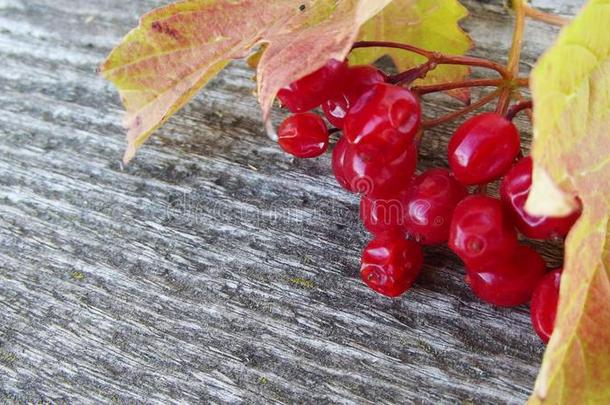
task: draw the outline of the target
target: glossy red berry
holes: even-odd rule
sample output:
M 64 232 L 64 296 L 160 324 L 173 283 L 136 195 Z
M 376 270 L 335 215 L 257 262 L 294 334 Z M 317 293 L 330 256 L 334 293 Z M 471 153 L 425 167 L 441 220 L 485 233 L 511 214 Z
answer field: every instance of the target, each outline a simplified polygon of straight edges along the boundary
M 526 212 L 524 207 L 531 188 L 532 178 L 532 159 L 529 157 L 525 157 L 512 167 L 502 182 L 500 192 L 503 203 L 510 214 L 518 229 L 526 236 L 533 239 L 549 239 L 555 237 L 565 237 L 580 215 L 580 210 L 566 217 L 561 218 L 549 217 L 544 216 L 540 217 L 531 215 Z
M 542 257 L 534 250 L 526 246 L 518 246 L 509 260 L 501 260 L 475 268 L 468 267 L 466 280 L 476 295 L 485 302 L 498 306 L 509 307 L 520 305 L 529 301 L 535 288 L 545 272 L 545 263 Z
M 341 137 L 335 146 L 332 153 L 332 170 L 335 177 L 338 183 L 345 189 L 352 192 L 351 179 L 346 176 L 344 168 L 346 165 L 346 158 L 348 151 L 351 147 L 348 141 L 343 137 Z
M 484 113 L 469 119 L 458 128 L 449 142 L 448 155 L 450 167 L 457 180 L 466 185 L 484 184 L 499 178 L 507 172 L 520 151 L 520 139 L 518 130 L 513 123 L 501 115 L 494 113 Z
M 511 256 L 517 246 L 517 233 L 504 212 L 500 201 L 491 197 L 480 195 L 473 195 L 466 198 L 459 203 L 454 211 L 451 224 L 448 245 L 469 267 L 478 267 L 492 261 L 501 261 Z
M 397 198 L 393 199 L 376 199 L 363 196 L 360 203 L 360 217 L 365 227 L 368 231 L 376 236 L 389 234 L 394 235 L 403 235 L 402 229 L 404 221 L 403 218 L 403 208 L 401 199 Z
M 327 150 L 329 138 L 328 130 L 322 118 L 314 113 L 298 113 L 287 118 L 280 126 L 278 130 L 278 142 L 282 149 L 290 154 L 300 158 L 311 158 L 319 156 Z
M 349 110 L 344 122 L 344 135 L 356 149 L 362 154 L 373 157 L 381 157 L 385 159 L 393 159 L 401 155 L 407 147 L 413 144 L 415 136 L 420 127 L 421 119 L 421 106 L 416 96 L 410 91 L 401 87 L 385 83 L 378 83 L 373 86 L 359 98 L 355 105 Z
M 283 106 L 287 108 L 293 113 L 300 112 L 305 112 L 317 107 L 330 98 L 342 91 L 347 70 L 347 64 L 333 59 L 321 68 L 314 72 L 296 81 L 279 91 L 277 96 Z
M 405 230 L 420 243 L 429 245 L 443 243 L 448 240 L 452 216 L 456 206 L 468 193 L 467 189 L 462 185 L 445 169 L 438 168 L 426 171 L 414 179 L 405 195 L 403 204 L 405 215 Z
M 322 104 L 323 110 L 328 121 L 337 128 L 343 128 L 344 124 L 344 119 L 351 108 L 356 102 L 360 96 L 376 83 L 382 83 L 386 81 L 386 76 L 378 69 L 373 66 L 367 65 L 353 66 L 348 69 L 344 90 L 334 97 L 331 98 Z
M 419 274 L 423 263 L 423 256 L 421 248 L 417 243 L 401 238 L 378 238 L 369 243 L 363 251 L 361 263 L 361 278 L 370 288 L 383 295 L 390 297 L 396 297 L 407 291 L 412 285 Z
M 534 329 L 540 338 L 547 344 L 553 331 L 554 327 L 558 304 L 561 276 L 562 269 L 556 269 L 544 276 L 537 285 L 533 293 L 530 306 L 531 321 Z
M 397 198 L 410 184 L 417 165 L 417 147 L 413 144 L 408 146 L 401 155 L 391 160 L 370 157 L 359 152 L 343 137 L 337 144 L 333 153 L 333 169 L 335 176 L 340 184 L 350 191 L 374 198 Z

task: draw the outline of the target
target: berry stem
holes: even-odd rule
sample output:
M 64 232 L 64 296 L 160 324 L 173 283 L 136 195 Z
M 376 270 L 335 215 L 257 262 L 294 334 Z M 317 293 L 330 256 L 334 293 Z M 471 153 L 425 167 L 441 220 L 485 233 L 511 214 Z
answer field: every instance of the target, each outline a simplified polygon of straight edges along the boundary
M 570 19 L 555 14 L 544 12 L 528 5 L 529 4 L 524 4 L 525 15 L 535 20 L 543 22 L 548 24 L 562 27 L 570 23 L 571 21 Z
M 395 75 L 391 76 L 388 81 L 393 84 L 402 85 L 409 85 L 414 81 L 418 79 L 425 78 L 428 72 L 435 69 L 438 65 L 434 62 L 430 60 L 416 67 Z
M 400 49 L 418 54 L 427 58 L 429 62 L 439 64 L 473 66 L 491 69 L 497 71 L 503 78 L 508 79 L 512 77 L 510 73 L 506 68 L 499 64 L 489 60 L 475 57 L 454 55 L 447 55 L 431 51 L 410 45 L 392 42 L 380 41 L 360 41 L 353 44 L 352 49 L 375 47 L 383 47 Z
M 456 82 L 443 83 L 431 85 L 414 86 L 410 89 L 420 95 L 430 94 L 431 93 L 456 89 L 470 87 L 502 87 L 506 85 L 506 80 L 502 79 L 477 79 L 473 80 L 468 80 Z M 529 83 L 529 78 L 519 78 L 513 81 L 513 82 L 516 87 L 527 87 Z
M 430 60 L 433 56 L 434 52 L 420 48 L 407 44 L 398 43 L 385 41 L 358 41 L 353 44 L 352 49 L 363 48 L 378 47 L 382 47 L 400 49 L 412 52 L 420 55 L 425 57 Z
M 513 90 L 509 87 L 501 89 L 498 99 L 496 110 L 497 113 L 501 115 L 505 115 L 509 107 Z
M 422 122 L 422 127 L 425 129 L 431 128 L 451 121 L 471 112 L 483 107 L 494 100 L 500 95 L 502 91 L 501 89 L 498 89 L 493 92 L 483 97 L 476 102 L 462 109 L 453 112 L 438 118 Z
M 513 77 L 517 75 L 519 71 L 519 62 L 520 64 L 522 46 L 525 23 L 525 15 L 524 0 L 513 0 L 512 4 L 516 14 L 515 27 L 514 26 L 512 44 L 508 59 L 507 69 L 513 76 Z
M 467 56 L 446 55 L 438 54 L 436 61 L 439 64 L 458 65 L 478 67 L 486 68 L 491 69 L 496 71 L 505 79 L 511 79 L 511 75 L 503 66 L 499 64 L 486 59 L 479 58 Z
M 525 24 L 525 17 L 524 0 L 512 0 L 512 6 L 516 14 L 512 43 L 509 55 L 506 69 L 511 77 L 515 77 L 519 72 L 519 68 Z M 498 100 L 496 112 L 500 114 L 505 115 L 510 104 L 510 101 L 514 91 L 514 86 L 506 86 L 502 91 Z
M 513 105 L 514 106 L 510 107 L 506 115 L 506 118 L 511 121 L 513 120 L 518 113 L 524 110 L 528 110 L 533 108 L 533 104 L 532 100 L 526 100 Z
M 531 108 L 530 109 L 526 109 L 525 111 L 529 119 L 530 123 L 533 123 L 533 112 Z M 518 90 L 517 95 L 518 99 L 520 103 L 527 101 L 527 100 L 523 94 L 519 91 Z

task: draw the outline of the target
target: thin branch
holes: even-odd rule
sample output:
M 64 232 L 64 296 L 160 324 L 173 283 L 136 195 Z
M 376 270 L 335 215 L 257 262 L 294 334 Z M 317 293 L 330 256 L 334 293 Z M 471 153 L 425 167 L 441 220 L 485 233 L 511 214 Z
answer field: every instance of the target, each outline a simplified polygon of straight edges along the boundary
M 435 61 L 439 64 L 454 65 L 459 65 L 477 67 L 485 68 L 494 70 L 498 72 L 502 77 L 510 80 L 511 76 L 507 69 L 502 66 L 502 65 L 492 61 L 485 59 L 467 56 L 448 55 L 438 54 L 437 53 Z
M 519 71 L 521 56 L 523 38 L 525 25 L 525 17 L 524 0 L 512 0 L 512 6 L 515 11 L 516 16 L 511 48 L 509 54 L 508 61 L 506 69 L 512 77 L 518 76 Z M 496 112 L 503 115 L 505 114 L 509 106 L 512 95 L 515 89 L 511 86 L 506 86 L 502 91 L 498 100 Z
M 534 124 L 533 123 L 533 111 L 532 109 L 528 109 L 525 111 L 529 119 L 530 123 Z M 517 91 L 517 97 L 519 101 L 519 102 L 523 102 L 527 100 L 525 96 L 520 92 L 522 91 Z
M 439 53 L 416 47 L 411 45 L 391 42 L 379 41 L 361 41 L 353 44 L 352 49 L 375 47 L 384 47 L 404 50 L 418 54 L 427 58 L 431 62 L 438 64 L 473 66 L 491 69 L 496 71 L 504 78 L 511 78 L 510 73 L 501 65 L 492 61 L 485 59 L 467 56 L 451 55 L 446 55 Z
M 460 117 L 483 107 L 494 100 L 500 95 L 501 91 L 499 89 L 483 97 L 476 102 L 460 110 L 458 110 L 438 118 L 422 122 L 422 127 L 425 129 L 431 128 L 447 122 L 449 122 Z
M 521 58 L 521 54 L 525 22 L 525 17 L 524 0 L 513 0 L 512 3 L 516 16 L 511 48 L 509 55 L 507 69 L 514 77 L 519 73 L 519 65 Z
M 555 14 L 544 12 L 526 4 L 524 5 L 525 15 L 531 18 L 548 24 L 562 27 L 570 23 L 571 21 L 569 18 L 563 17 Z
M 533 108 L 533 104 L 532 100 L 526 100 L 513 105 L 509 109 L 506 115 L 506 118 L 511 121 L 513 120 L 518 113 L 524 110 L 528 110 Z
M 414 86 L 410 89 L 420 95 L 430 94 L 436 92 L 445 91 L 462 88 L 477 87 L 501 87 L 507 85 L 506 81 L 503 79 L 476 79 L 472 80 L 468 80 L 456 82 L 441 83 L 439 84 Z M 513 81 L 515 87 L 527 87 L 529 84 L 529 78 L 519 78 Z
M 496 111 L 498 114 L 505 115 L 507 110 L 510 105 L 512 94 L 514 90 L 510 87 L 506 87 L 501 90 L 498 100 Z
M 425 78 L 428 72 L 432 71 L 438 66 L 434 61 L 429 60 L 424 63 L 420 65 L 408 70 L 392 76 L 388 80 L 389 83 L 400 85 L 407 86 L 416 80 L 421 78 Z

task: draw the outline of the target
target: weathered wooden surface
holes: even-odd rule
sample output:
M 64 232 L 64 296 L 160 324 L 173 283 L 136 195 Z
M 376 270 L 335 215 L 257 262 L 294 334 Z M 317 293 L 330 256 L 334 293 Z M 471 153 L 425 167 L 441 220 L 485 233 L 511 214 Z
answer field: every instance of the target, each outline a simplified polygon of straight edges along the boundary
M 353 403 L 519 403 L 528 398 L 544 348 L 530 329 L 527 306 L 504 311 L 479 303 L 464 285 L 461 266 L 445 248 L 428 249 L 426 269 L 412 292 L 397 300 L 384 299 L 368 291 L 357 278 L 358 256 L 367 236 L 358 223 L 356 199 L 335 186 L 327 158 L 297 162 L 284 155 L 264 136 L 248 70 L 237 62 L 150 141 L 127 169 L 118 164 L 124 147 L 118 99 L 112 88 L 95 75 L 95 67 L 146 10 L 164 3 L 151 0 L 0 0 L 0 402 L 90 402 Z M 503 59 L 512 25 L 499 0 L 488 2 L 466 1 L 473 14 L 464 24 L 480 44 L 473 53 Z M 537 55 L 548 45 L 558 30 L 533 22 L 528 27 L 523 70 L 527 70 Z M 428 134 L 422 150 L 421 168 L 444 164 L 443 152 L 451 127 L 443 127 Z M 568 15 L 575 13 L 581 0 L 533 2 Z M 447 111 L 454 104 L 442 96 L 427 106 L 431 115 Z M 559 250 L 545 250 L 552 263 L 559 263 Z

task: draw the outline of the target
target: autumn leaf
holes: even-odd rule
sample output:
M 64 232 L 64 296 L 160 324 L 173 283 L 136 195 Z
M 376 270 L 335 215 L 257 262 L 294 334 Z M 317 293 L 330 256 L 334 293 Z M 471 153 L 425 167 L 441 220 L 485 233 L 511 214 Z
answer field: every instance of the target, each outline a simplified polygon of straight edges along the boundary
M 466 13 L 456 0 L 444 0 L 436 6 L 429 0 L 273 0 L 266 1 L 245 0 L 192 0 L 172 4 L 153 11 L 143 17 L 138 27 L 129 33 L 113 51 L 100 69 L 102 75 L 116 85 L 126 109 L 124 123 L 128 131 L 128 145 L 124 158 L 128 162 L 150 135 L 182 107 L 232 60 L 247 57 L 257 45 L 263 44 L 263 51 L 255 53 L 248 62 L 257 66 L 258 95 L 266 122 L 277 90 L 319 68 L 331 58 L 342 59 L 346 57 L 362 26 L 389 4 L 404 18 L 390 18 L 387 13 L 365 25 L 364 36 L 380 32 L 392 40 L 397 32 L 407 32 L 407 36 L 400 38 L 441 51 L 463 54 L 470 46 L 470 41 L 456 24 Z M 462 77 L 468 69 L 442 66 L 430 75 L 430 81 Z M 418 62 L 417 56 L 405 54 L 396 55 L 397 65 L 410 67 Z M 376 59 L 379 55 L 370 50 L 363 53 L 356 53 L 358 59 Z
M 344 60 L 348 54 L 361 26 L 393 0 L 317 0 L 308 13 L 300 13 L 287 24 L 271 36 L 267 35 L 265 39 L 268 45 L 259 62 L 257 72 L 259 101 L 263 111 L 263 120 L 267 120 L 274 98 L 279 90 L 296 80 L 320 68 L 330 59 Z
M 101 67 L 101 74 L 116 85 L 127 111 L 124 122 L 128 130 L 128 146 L 124 158 L 126 162 L 132 158 L 139 146 L 227 65 L 231 59 L 245 58 L 252 48 L 259 44 L 268 44 L 258 66 L 258 94 L 266 120 L 278 89 L 319 68 L 331 58 L 342 59 L 347 55 L 361 25 L 381 10 L 392 0 L 280 0 L 268 1 L 244 0 L 193 0 L 171 4 L 153 11 L 143 17 L 138 27 L 129 33 Z
M 467 10 L 456 0 L 395 0 L 363 26 L 358 37 L 358 41 L 388 41 L 408 44 L 448 54 L 465 54 L 472 46 L 472 42 L 469 37 L 460 27 L 458 22 L 469 14 Z M 374 48 L 362 48 L 354 51 L 350 56 L 350 63 L 357 64 L 366 64 L 374 62 L 385 55 L 389 55 L 399 70 L 406 70 L 426 61 L 424 57 L 412 53 L 394 49 Z M 417 81 L 418 84 L 433 84 L 443 82 L 459 81 L 469 74 L 469 68 L 462 66 L 442 65 L 427 74 L 425 79 Z M 455 96 L 467 100 L 470 93 L 467 88 L 451 93 Z
M 584 207 L 582 215 L 566 240 L 566 249 L 558 312 L 555 329 L 546 352 L 530 403 L 567 404 L 595 404 L 610 403 L 610 23 L 610 3 L 606 0 L 591 0 L 573 22 L 561 34 L 557 42 L 540 60 L 532 73 L 532 88 L 535 106 L 535 120 L 533 154 L 535 169 L 533 184 L 527 206 L 530 212 L 540 214 L 565 214 L 573 204 L 573 195 L 579 195 Z

